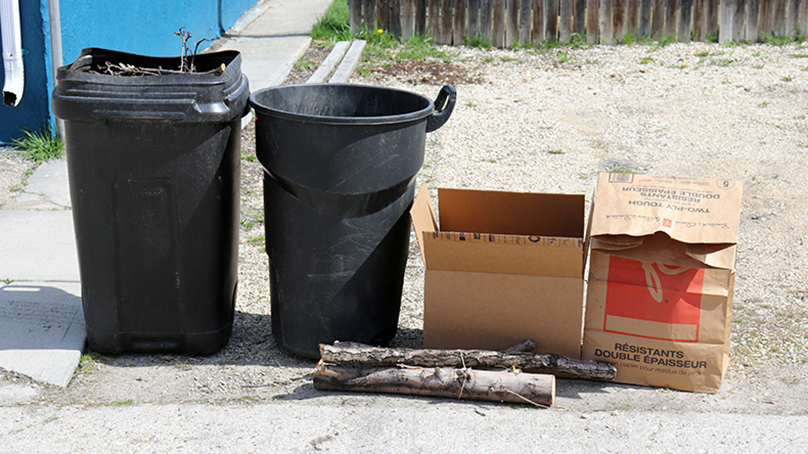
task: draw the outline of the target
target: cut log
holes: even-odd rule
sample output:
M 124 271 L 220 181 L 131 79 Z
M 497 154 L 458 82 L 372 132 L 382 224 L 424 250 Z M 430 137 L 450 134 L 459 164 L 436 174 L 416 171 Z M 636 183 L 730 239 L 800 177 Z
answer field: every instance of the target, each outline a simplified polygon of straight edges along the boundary
M 491 371 L 449 368 L 376 367 L 326 364 L 322 362 L 317 366 L 314 376 L 314 387 L 319 390 L 362 392 L 375 392 L 505 402 L 550 406 L 554 404 L 555 390 L 555 377 L 551 375 L 523 373 L 512 371 Z
M 564 356 L 523 352 L 507 352 L 480 350 L 401 349 L 352 346 L 336 342 L 335 346 L 320 344 L 321 360 L 326 363 L 372 366 L 393 366 L 402 365 L 430 367 L 518 368 L 526 372 L 557 372 L 580 378 L 613 380 L 617 373 L 615 366 L 604 362 L 575 360 Z

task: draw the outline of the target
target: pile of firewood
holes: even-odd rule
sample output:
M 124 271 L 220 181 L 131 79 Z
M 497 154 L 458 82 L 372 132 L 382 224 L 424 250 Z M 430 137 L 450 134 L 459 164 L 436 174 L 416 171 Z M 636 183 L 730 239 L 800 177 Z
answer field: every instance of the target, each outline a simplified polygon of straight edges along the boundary
M 532 404 L 539 406 L 550 406 L 555 402 L 555 374 L 580 378 L 614 380 L 617 369 L 609 363 L 577 360 L 558 355 L 530 353 L 535 344 L 531 341 L 525 341 L 505 351 L 377 348 L 353 343 L 336 343 L 332 346 L 320 344 L 321 360 L 314 374 L 314 388 L 324 390 L 391 393 Z

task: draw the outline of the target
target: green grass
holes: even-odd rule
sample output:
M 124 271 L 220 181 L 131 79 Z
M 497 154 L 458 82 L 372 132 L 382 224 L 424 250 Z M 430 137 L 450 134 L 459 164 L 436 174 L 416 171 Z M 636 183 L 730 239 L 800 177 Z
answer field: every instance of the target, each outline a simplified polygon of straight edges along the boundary
M 301 57 L 295 64 L 295 68 L 302 70 L 315 70 L 319 62 L 305 57 Z
M 620 41 L 620 43 L 627 45 L 629 45 L 637 43 L 639 38 L 634 34 L 630 32 L 626 33 Z
M 654 51 L 660 48 L 665 47 L 671 44 L 678 42 L 678 40 L 676 36 L 669 35 L 665 34 L 653 47 Z
M 258 162 L 258 161 L 257 157 L 253 154 L 244 153 L 242 150 L 242 160 L 249 162 Z
M 46 126 L 37 131 L 25 128 L 22 135 L 10 142 L 15 152 L 24 158 L 33 161 L 38 164 L 60 158 L 64 155 L 64 143 L 60 137 L 52 132 L 49 126 Z
M 311 38 L 323 41 L 333 42 L 352 39 L 349 22 L 349 12 L 347 0 L 335 0 L 313 27 L 311 34 Z
M 247 243 L 250 244 L 260 244 L 265 242 L 265 238 L 264 235 L 257 235 L 259 236 L 252 237 L 247 239 Z
M 95 351 L 88 350 L 87 352 L 81 355 L 79 363 L 76 372 L 79 373 L 90 374 L 94 372 L 99 369 L 98 360 L 103 356 Z
M 335 0 L 313 27 L 313 31 L 310 35 L 313 39 L 332 44 L 338 41 L 348 41 L 361 38 L 367 42 L 363 55 L 364 59 L 378 61 L 401 59 L 434 59 L 448 62 L 452 60 L 454 56 L 438 50 L 435 46 L 431 37 L 415 35 L 403 43 L 385 30 L 379 29 L 372 30 L 365 28 L 355 33 L 350 30 L 349 11 L 346 0 Z M 298 64 L 307 65 L 306 61 L 302 61 Z
M 434 46 L 433 38 L 416 34 L 407 41 L 404 45 L 399 48 L 396 54 L 396 59 L 419 59 L 424 60 L 433 59 L 440 60 L 447 63 L 452 61 L 454 56 L 439 50 Z
M 762 43 L 777 46 L 783 46 L 795 43 L 805 41 L 805 36 L 799 34 L 795 37 L 785 36 L 780 36 L 772 34 L 764 37 L 763 36 Z
M 463 40 L 463 46 L 478 48 L 486 50 L 491 49 L 492 45 L 491 41 L 484 38 L 480 35 L 473 36 L 465 36 Z

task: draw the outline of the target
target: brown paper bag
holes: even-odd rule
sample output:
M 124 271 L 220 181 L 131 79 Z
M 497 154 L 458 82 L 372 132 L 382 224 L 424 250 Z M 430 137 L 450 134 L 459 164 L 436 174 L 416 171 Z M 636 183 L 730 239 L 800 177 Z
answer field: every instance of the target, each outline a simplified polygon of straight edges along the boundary
M 728 364 L 732 301 L 735 273 L 734 269 L 742 187 L 740 182 L 729 180 L 688 179 L 629 174 L 601 174 L 593 203 L 589 230 L 590 265 L 582 358 L 611 362 L 618 368 L 617 382 L 711 393 L 717 392 Z

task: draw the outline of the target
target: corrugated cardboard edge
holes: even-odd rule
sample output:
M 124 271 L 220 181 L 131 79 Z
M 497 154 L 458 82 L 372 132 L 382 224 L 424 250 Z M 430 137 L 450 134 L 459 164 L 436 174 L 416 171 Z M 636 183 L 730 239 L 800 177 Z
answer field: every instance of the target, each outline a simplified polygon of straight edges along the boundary
M 425 182 L 421 187 L 411 209 L 410 214 L 421 254 L 422 260 L 426 267 L 425 241 L 423 237 L 425 231 L 438 231 L 438 225 L 436 216 L 432 206 L 427 184 Z

